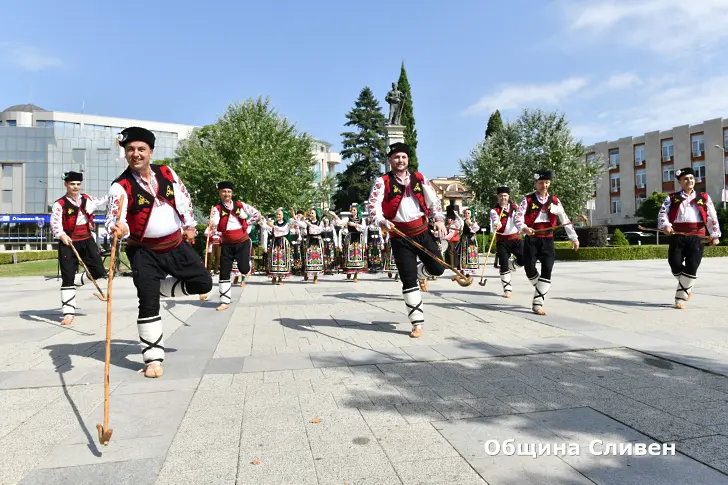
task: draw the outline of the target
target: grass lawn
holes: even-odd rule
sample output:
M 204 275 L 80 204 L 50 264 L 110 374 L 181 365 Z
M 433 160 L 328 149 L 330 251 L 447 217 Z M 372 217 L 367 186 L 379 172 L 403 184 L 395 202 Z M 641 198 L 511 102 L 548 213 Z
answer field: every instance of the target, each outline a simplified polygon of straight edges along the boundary
M 58 262 L 56 258 L 51 260 L 32 261 L 15 264 L 4 264 L 0 265 L 0 277 L 44 276 L 50 277 L 58 275 Z M 121 253 L 121 262 L 128 265 L 128 260 L 125 253 Z M 122 263 L 120 271 L 129 271 Z M 109 259 L 107 259 L 104 266 L 108 269 L 109 263 Z M 78 267 L 82 270 L 82 265 Z

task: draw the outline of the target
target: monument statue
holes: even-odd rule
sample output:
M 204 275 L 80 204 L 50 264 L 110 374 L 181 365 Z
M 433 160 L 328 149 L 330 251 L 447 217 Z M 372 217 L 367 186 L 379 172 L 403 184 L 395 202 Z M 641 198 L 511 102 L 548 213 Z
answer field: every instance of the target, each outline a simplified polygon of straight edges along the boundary
M 385 124 L 390 125 L 399 125 L 404 103 L 406 97 L 402 91 L 398 90 L 397 83 L 393 81 L 392 88 L 387 94 L 385 99 L 390 108 L 388 122 Z

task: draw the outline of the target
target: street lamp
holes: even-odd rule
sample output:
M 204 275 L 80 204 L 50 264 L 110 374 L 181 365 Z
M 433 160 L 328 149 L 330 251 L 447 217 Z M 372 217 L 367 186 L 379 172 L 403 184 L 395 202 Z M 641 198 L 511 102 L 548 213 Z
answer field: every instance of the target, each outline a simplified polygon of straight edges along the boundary
M 717 144 L 716 143 L 715 147 L 721 150 L 723 154 L 724 172 L 725 173 L 726 172 L 725 153 L 726 151 L 724 147 Z M 726 206 L 726 188 L 724 183 L 724 188 L 721 195 L 722 195 L 723 210 Z

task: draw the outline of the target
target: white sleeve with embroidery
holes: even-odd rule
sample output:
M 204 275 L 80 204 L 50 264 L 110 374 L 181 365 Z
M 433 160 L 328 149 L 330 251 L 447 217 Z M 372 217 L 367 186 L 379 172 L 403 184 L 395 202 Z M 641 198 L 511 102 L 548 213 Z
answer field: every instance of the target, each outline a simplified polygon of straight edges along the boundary
M 442 204 L 434 189 L 428 179 L 423 174 L 424 184 L 424 195 L 426 204 L 430 212 L 430 218 L 435 221 L 444 221 L 445 219 L 442 210 Z
M 262 216 L 259 210 L 253 206 L 243 202 L 243 208 L 245 212 L 249 215 L 249 223 L 252 224 L 260 220 Z
M 382 177 L 377 177 L 370 193 L 367 205 L 367 210 L 378 226 L 384 219 L 382 211 L 382 203 L 384 196 L 384 183 Z
M 103 208 L 107 206 L 108 200 L 108 195 L 98 198 L 89 195 L 89 199 L 87 202 L 87 212 L 92 215 L 94 212 Z M 90 203 L 90 208 L 89 206 Z
M 526 209 L 527 211 L 527 199 L 525 195 L 519 205 L 515 214 L 514 223 L 516 227 L 519 232 L 525 233 L 527 227 L 524 220 Z
M 178 176 L 174 170 L 170 168 L 172 174 L 174 179 L 175 201 L 178 211 L 182 216 L 184 220 L 182 221 L 184 228 L 196 227 L 197 224 L 194 217 L 193 208 L 190 195 L 181 179 Z
M 490 231 L 493 232 L 497 230 L 498 228 L 499 218 L 497 213 L 495 209 L 491 209 L 489 214 L 490 224 Z
M 50 222 L 52 231 L 55 238 L 58 239 L 65 234 L 62 223 L 62 208 L 59 202 L 55 202 L 52 207 L 52 210 Z
M 323 231 L 322 221 L 317 223 L 310 226 L 308 226 L 307 230 L 310 235 L 320 235 Z
M 129 200 L 125 200 L 124 208 L 121 214 L 119 214 L 119 202 L 122 195 L 126 198 L 125 192 L 119 183 L 114 183 L 110 188 L 107 203 L 107 213 L 105 223 L 106 232 L 111 235 L 112 232 L 110 228 L 117 224 L 117 220 L 122 223 L 127 223 L 126 218 Z M 128 235 L 123 238 L 124 240 Z
M 721 238 L 721 232 L 719 223 L 717 213 L 711 198 L 706 193 L 707 199 L 707 214 L 708 216 L 707 227 L 711 237 L 714 238 Z
M 210 224 L 213 230 L 216 230 L 218 225 L 220 221 L 220 213 L 217 208 L 218 207 L 213 206 L 211 209 L 211 213 Z
M 578 241 L 578 237 L 574 228 L 570 220 L 566 214 L 562 204 L 561 203 L 557 204 L 552 204 L 552 212 L 556 215 L 558 219 L 564 227 L 564 228 L 570 241 Z
M 289 223 L 284 224 L 286 225 L 280 226 L 274 225 L 273 229 L 273 233 L 274 237 L 281 237 L 285 236 L 289 234 Z
M 672 227 L 672 225 L 669 221 L 668 216 L 670 210 L 671 204 L 671 200 L 669 195 L 663 203 L 658 215 L 658 230 L 662 231 L 668 228 Z

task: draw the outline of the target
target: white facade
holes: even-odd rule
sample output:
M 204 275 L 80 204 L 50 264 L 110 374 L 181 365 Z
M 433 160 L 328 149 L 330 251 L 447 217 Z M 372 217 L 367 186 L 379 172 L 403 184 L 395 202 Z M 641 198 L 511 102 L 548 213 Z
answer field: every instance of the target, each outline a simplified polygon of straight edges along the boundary
M 587 149 L 590 156 L 600 155 L 610 168 L 597 182 L 594 213 L 592 221 L 593 225 L 617 225 L 636 224 L 640 219 L 634 215 L 642 200 L 654 192 L 671 192 L 680 189 L 674 177 L 675 170 L 692 166 L 696 173 L 696 188 L 707 192 L 718 206 L 721 202 L 723 192 L 728 181 L 728 163 L 724 152 L 728 149 L 728 119 L 718 118 L 695 125 L 683 125 L 667 130 L 650 132 L 640 136 L 623 138 L 613 141 L 597 143 Z
M 336 167 L 341 161 L 341 155 L 337 152 L 331 152 L 331 144 L 320 140 L 314 140 L 313 147 L 313 152 L 316 163 L 314 169 L 317 175 L 316 182 L 320 182 L 329 177 L 333 177 L 336 171 Z

